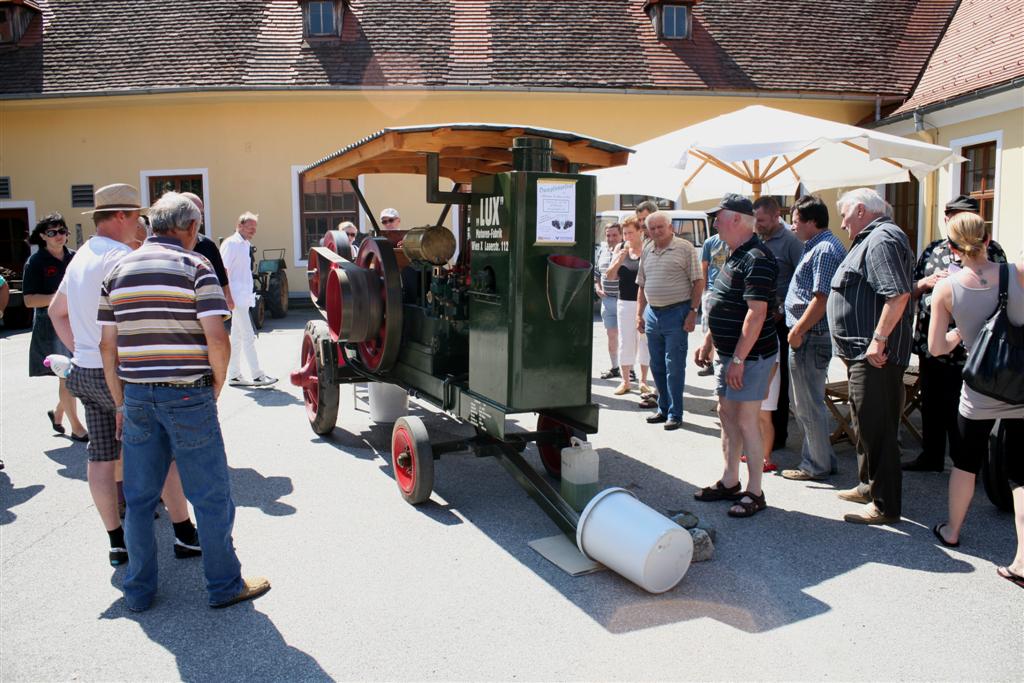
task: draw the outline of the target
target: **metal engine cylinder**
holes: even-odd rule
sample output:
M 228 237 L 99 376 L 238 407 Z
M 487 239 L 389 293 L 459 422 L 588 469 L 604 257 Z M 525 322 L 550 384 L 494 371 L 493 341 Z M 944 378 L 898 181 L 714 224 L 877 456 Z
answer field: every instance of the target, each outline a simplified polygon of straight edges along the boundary
M 384 302 L 381 296 L 381 282 L 379 273 L 358 266 L 345 260 L 331 268 L 325 288 L 327 320 L 332 339 L 336 341 L 359 343 L 374 339 L 380 330 L 384 317 Z
M 454 256 L 456 248 L 456 241 L 452 232 L 443 226 L 429 226 L 411 229 L 403 238 L 402 249 L 405 256 L 412 262 L 423 262 L 437 266 L 445 264 Z

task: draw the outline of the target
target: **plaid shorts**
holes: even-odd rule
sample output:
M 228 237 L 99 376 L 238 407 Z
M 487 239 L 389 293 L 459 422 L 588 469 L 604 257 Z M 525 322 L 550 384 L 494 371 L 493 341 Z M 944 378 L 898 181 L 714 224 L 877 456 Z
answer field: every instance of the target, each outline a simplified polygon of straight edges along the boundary
M 89 439 L 87 449 L 89 461 L 111 461 L 119 459 L 120 451 L 120 443 L 116 438 L 116 407 L 105 380 L 103 368 L 83 368 L 73 365 L 66 382 L 67 389 L 81 401 L 84 407 Z

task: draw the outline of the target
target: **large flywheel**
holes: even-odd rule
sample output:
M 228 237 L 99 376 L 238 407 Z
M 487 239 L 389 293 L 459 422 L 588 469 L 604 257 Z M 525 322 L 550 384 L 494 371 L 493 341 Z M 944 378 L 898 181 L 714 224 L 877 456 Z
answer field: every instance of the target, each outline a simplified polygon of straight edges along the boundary
M 366 238 L 361 244 L 356 259 L 356 265 L 372 273 L 370 297 L 384 303 L 379 325 L 375 330 L 371 328 L 366 339 L 358 342 L 358 355 L 367 369 L 373 372 L 387 372 L 393 365 L 399 352 L 402 330 L 402 298 L 401 275 L 391 243 L 385 237 Z M 373 291 L 374 284 L 378 290 Z

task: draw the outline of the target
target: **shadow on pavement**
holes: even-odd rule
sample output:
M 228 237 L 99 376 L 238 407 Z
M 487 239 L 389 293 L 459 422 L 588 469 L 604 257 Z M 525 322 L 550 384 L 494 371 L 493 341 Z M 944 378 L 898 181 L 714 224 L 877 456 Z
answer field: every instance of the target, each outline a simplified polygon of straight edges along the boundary
M 281 681 L 290 680 L 315 681 L 331 679 L 312 656 L 286 643 L 280 632 L 267 615 L 257 611 L 256 603 L 248 602 L 221 610 L 212 610 L 192 597 L 159 595 L 150 609 L 142 613 L 131 612 L 125 605 L 123 599 L 119 599 L 100 615 L 101 619 L 128 619 L 137 623 L 151 641 L 160 645 L 175 656 L 180 678 L 184 681 L 241 681 L 264 680 Z
M 85 444 L 67 441 L 69 445 L 45 451 L 46 456 L 62 467 L 56 472 L 63 477 L 83 481 L 87 481 L 87 456 L 85 450 Z
M 247 396 L 260 406 L 265 407 L 279 407 L 299 405 L 304 405 L 303 400 L 287 392 L 276 387 L 262 389 L 258 388 L 243 388 Z
M 14 487 L 7 471 L 0 471 L 0 525 L 10 524 L 18 517 L 11 509 L 26 502 L 43 490 L 45 486 L 41 484 L 30 485 L 19 489 Z
M 263 513 L 273 516 L 284 516 L 296 513 L 296 508 L 278 499 L 293 494 L 294 490 L 291 478 L 282 476 L 276 476 L 266 477 L 253 468 L 239 468 L 229 467 L 232 497 L 236 506 L 259 508 Z

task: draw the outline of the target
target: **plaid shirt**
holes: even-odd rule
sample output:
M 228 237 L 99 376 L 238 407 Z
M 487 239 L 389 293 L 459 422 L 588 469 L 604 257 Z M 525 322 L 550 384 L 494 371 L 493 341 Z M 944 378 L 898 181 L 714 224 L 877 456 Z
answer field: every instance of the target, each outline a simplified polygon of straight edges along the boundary
M 836 271 L 846 255 L 846 250 L 842 243 L 831 231 L 826 229 L 813 237 L 804 244 L 802 256 L 795 270 L 785 297 L 786 326 L 792 328 L 803 315 L 816 294 L 828 295 L 831 289 L 830 285 Z M 817 334 L 826 334 L 828 330 L 827 316 L 824 316 L 808 330 Z

